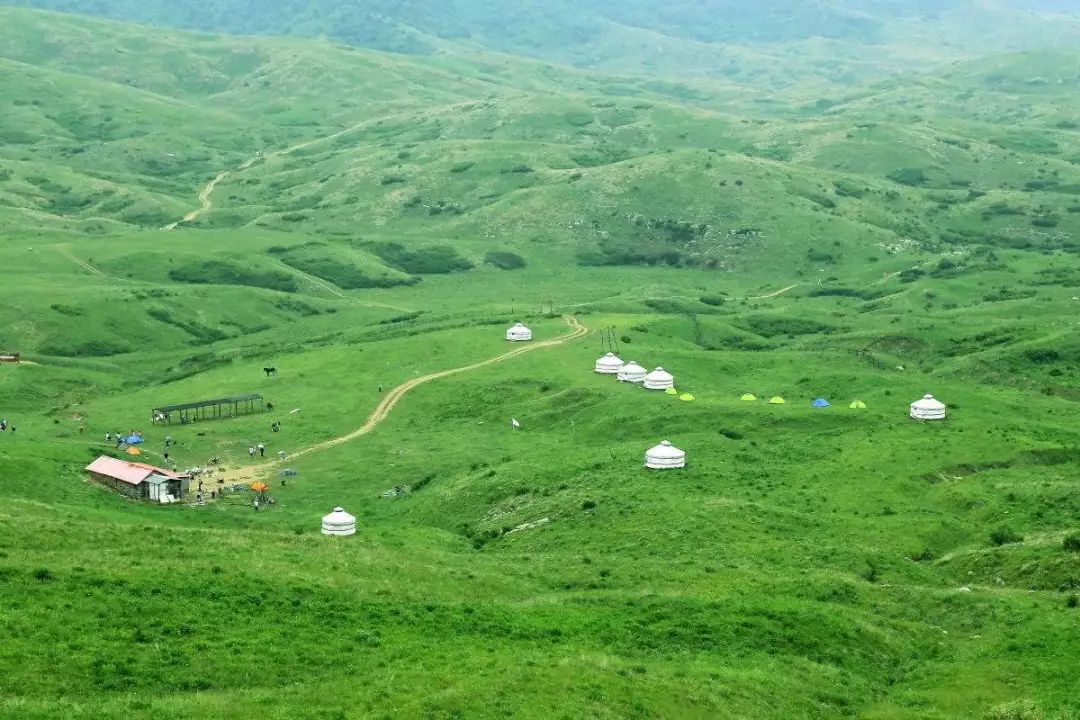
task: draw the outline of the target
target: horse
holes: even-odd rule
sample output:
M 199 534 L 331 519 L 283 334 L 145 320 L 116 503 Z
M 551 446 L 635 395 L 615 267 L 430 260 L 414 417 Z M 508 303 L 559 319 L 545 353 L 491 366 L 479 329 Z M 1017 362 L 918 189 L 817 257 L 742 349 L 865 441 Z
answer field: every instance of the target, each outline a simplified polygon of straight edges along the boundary
M 273 376 L 277 376 L 277 371 L 276 367 L 264 367 L 263 370 L 267 377 Z

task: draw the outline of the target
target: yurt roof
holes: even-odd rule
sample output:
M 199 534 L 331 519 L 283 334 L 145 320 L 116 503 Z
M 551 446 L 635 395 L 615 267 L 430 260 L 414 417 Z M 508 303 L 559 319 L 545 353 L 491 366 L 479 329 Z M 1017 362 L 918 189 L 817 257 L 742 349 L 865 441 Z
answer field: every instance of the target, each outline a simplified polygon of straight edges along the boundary
M 658 445 L 651 448 L 647 451 L 647 455 L 654 458 L 663 459 L 680 459 L 686 456 L 686 452 L 674 446 L 669 441 L 665 440 Z
M 622 371 L 628 373 L 645 373 L 647 372 L 644 367 L 641 366 L 634 361 L 630 361 L 621 367 Z
M 521 322 L 517 322 L 509 329 L 513 330 L 517 329 L 524 330 L 528 330 L 528 328 Z
M 911 406 L 913 409 L 928 410 L 941 410 L 947 407 L 930 394 L 926 394 L 923 398 L 912 403 Z
M 647 374 L 646 380 L 650 381 L 659 382 L 673 381 L 674 379 L 673 375 L 665 371 L 663 367 L 657 367 L 655 370 Z
M 625 364 L 621 359 L 612 352 L 608 352 L 596 362 L 597 365 L 611 367 L 621 367 Z
M 344 511 L 342 507 L 335 507 L 333 512 L 323 517 L 323 521 L 330 523 L 342 523 L 355 522 L 355 517 L 352 515 Z

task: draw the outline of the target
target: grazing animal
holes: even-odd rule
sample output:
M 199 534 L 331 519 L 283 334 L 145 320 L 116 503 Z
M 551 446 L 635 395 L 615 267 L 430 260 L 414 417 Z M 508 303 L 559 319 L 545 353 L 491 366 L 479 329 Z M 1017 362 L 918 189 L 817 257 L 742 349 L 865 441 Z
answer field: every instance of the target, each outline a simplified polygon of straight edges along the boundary
M 277 371 L 276 367 L 264 367 L 263 370 L 267 377 L 273 376 L 277 376 Z

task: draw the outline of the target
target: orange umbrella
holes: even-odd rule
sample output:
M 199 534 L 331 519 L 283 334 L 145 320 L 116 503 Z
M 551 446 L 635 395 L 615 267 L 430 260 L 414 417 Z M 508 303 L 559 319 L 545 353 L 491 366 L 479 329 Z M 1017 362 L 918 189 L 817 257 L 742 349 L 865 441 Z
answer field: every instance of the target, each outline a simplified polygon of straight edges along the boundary
M 126 451 L 127 454 L 134 456 L 141 455 L 141 450 L 135 447 L 129 447 Z
M 257 492 L 265 492 L 269 487 L 266 483 L 260 481 L 253 483 L 250 487 L 251 490 Z

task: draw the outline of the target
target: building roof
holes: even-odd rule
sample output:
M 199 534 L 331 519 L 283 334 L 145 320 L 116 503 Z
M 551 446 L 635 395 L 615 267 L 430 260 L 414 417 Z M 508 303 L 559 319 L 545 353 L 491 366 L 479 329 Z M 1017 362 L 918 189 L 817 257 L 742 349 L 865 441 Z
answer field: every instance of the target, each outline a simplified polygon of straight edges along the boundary
M 658 367 L 646 376 L 646 382 L 671 382 L 675 379 L 671 374 L 665 371 L 663 367 Z
M 658 445 L 647 450 L 646 455 L 651 459 L 656 459 L 677 460 L 685 458 L 686 454 L 685 451 L 673 446 L 669 441 L 665 440 Z
M 933 395 L 927 394 L 921 399 L 911 403 L 911 408 L 915 410 L 942 410 L 947 409 L 945 405 L 936 399 L 935 399 Z
M 164 413 L 221 405 L 259 400 L 263 399 L 261 394 L 254 393 L 208 400 L 172 405 L 155 407 L 152 411 Z
M 621 368 L 625 363 L 618 356 L 611 352 L 608 353 L 596 361 L 596 366 L 615 369 Z
M 188 476 L 184 475 L 143 463 L 136 463 L 105 456 L 101 456 L 85 468 L 87 471 L 113 478 L 132 485 L 138 485 L 151 476 L 157 474 L 169 479 L 180 479 Z

